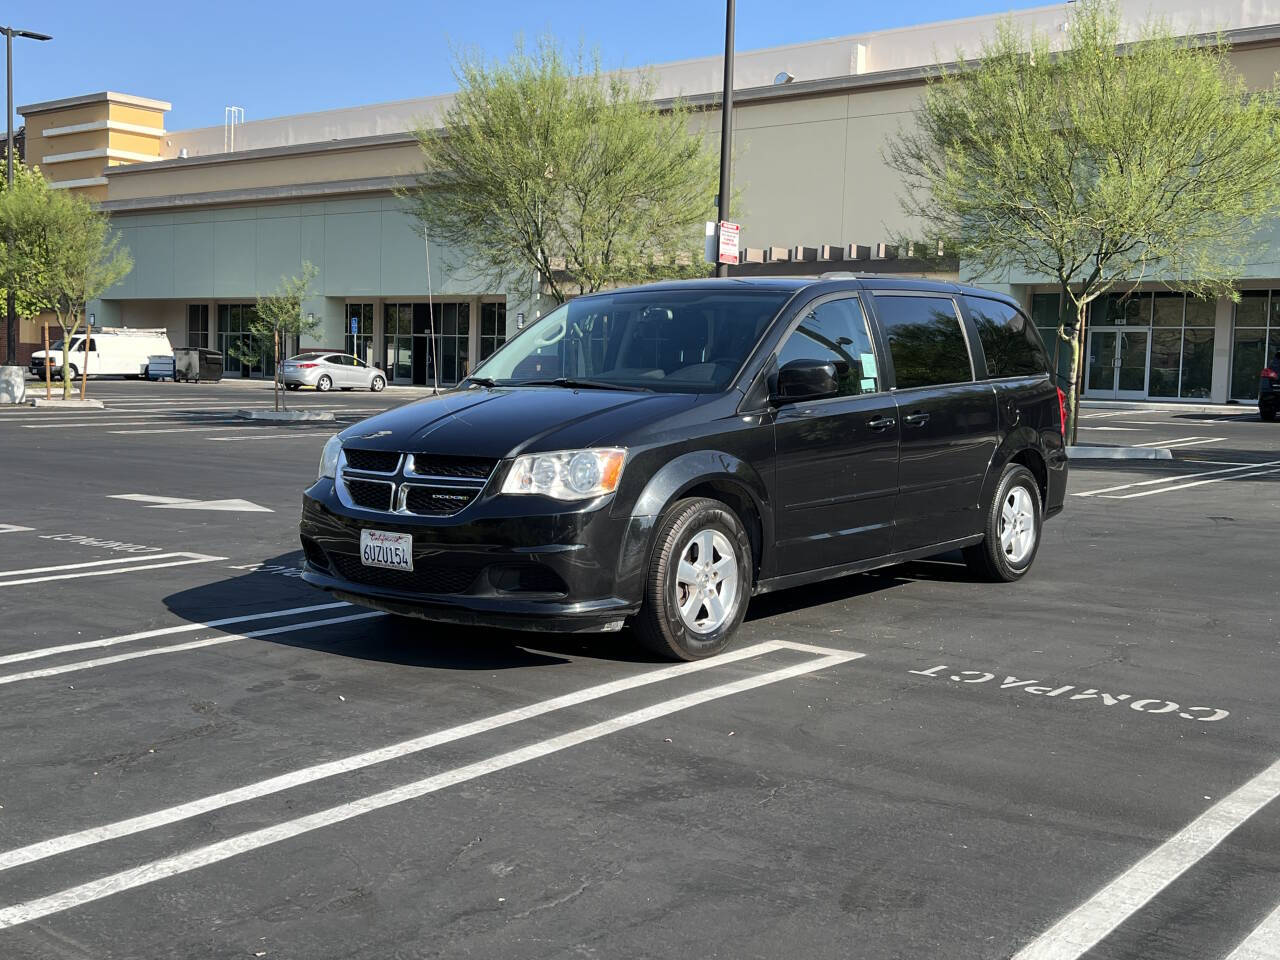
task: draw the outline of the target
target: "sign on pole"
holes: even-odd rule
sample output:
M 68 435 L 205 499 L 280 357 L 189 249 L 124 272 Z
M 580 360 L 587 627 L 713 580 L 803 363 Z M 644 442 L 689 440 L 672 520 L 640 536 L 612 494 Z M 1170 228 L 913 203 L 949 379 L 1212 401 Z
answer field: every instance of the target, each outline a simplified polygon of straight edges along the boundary
M 718 262 L 722 264 L 737 265 L 739 261 L 740 224 L 720 220 L 719 228 Z
M 716 263 L 717 251 L 717 225 L 716 221 L 705 221 L 704 259 L 707 263 L 712 264 Z
M 89 313 L 87 319 L 87 324 L 89 328 L 94 328 L 96 320 L 94 313 Z
M 350 332 L 353 337 L 358 334 L 358 330 L 359 318 L 353 316 L 350 321 Z

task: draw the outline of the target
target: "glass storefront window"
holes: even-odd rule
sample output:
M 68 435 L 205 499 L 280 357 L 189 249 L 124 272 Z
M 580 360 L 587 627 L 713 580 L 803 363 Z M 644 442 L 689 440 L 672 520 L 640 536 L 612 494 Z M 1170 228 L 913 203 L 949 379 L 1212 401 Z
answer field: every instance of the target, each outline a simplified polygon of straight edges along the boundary
M 374 349 L 373 338 L 373 321 L 374 305 L 370 303 L 347 303 L 345 315 L 344 348 L 346 353 L 356 356 L 370 365 L 375 365 L 377 360 Z M 354 320 L 357 332 L 352 335 L 352 324 Z
M 256 318 L 256 306 L 252 304 L 218 304 L 218 349 L 224 354 L 225 373 L 246 376 L 271 376 L 275 373 L 270 344 L 264 345 L 253 353 L 252 359 L 243 359 L 240 352 L 252 349 L 254 342 L 250 327 Z M 232 344 L 241 344 L 240 349 L 233 351 Z
M 1267 330 L 1263 328 L 1240 328 L 1233 332 L 1231 386 L 1230 399 L 1249 401 L 1257 398 L 1258 392 L 1259 371 L 1266 365 L 1269 357 L 1268 351 Z
M 1152 324 L 1157 327 L 1174 328 L 1182 328 L 1183 322 L 1185 295 L 1176 293 L 1157 293 L 1154 297 L 1154 306 Z
M 1157 329 L 1152 329 L 1148 396 L 1176 398 L 1178 394 L 1178 384 L 1182 334 L 1181 330 Z
M 209 347 L 209 309 L 208 304 L 188 304 L 188 330 L 187 347 L 205 348 Z
M 497 302 L 487 302 L 480 305 L 480 317 L 479 360 L 484 360 L 506 341 L 506 304 Z
M 1184 332 L 1180 398 L 1207 399 L 1211 394 L 1215 331 L 1211 328 L 1187 328 Z
M 1268 363 L 1271 349 L 1280 341 L 1280 335 L 1273 331 L 1268 339 L 1267 322 L 1278 325 L 1280 298 L 1266 291 L 1242 291 L 1240 300 L 1234 307 L 1231 378 L 1229 395 L 1231 399 L 1246 401 L 1256 400 L 1258 393 L 1258 373 Z

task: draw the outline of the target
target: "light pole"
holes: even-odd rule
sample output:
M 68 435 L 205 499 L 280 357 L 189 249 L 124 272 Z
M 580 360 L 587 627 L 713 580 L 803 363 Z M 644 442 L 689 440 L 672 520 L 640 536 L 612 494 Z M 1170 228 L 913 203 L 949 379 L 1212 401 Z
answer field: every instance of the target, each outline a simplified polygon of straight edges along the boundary
M 728 221 L 730 212 L 732 137 L 733 82 L 735 15 L 735 0 L 726 0 L 726 25 L 722 106 L 722 127 L 720 152 L 720 189 L 718 203 L 718 221 Z M 728 277 L 728 264 L 721 263 L 717 255 L 717 277 Z M 717 225 L 717 246 L 719 238 L 719 229 Z
M 0 32 L 4 33 L 6 41 L 7 87 L 7 125 L 6 176 L 8 188 L 12 189 L 13 179 L 13 158 L 15 149 L 13 119 L 14 106 L 13 101 L 13 85 L 12 42 L 15 36 L 41 41 L 53 39 L 48 35 L 19 29 L 8 26 L 0 26 Z M 15 293 L 11 288 L 7 292 L 6 315 L 7 339 L 6 365 L 18 366 L 18 324 L 15 305 Z

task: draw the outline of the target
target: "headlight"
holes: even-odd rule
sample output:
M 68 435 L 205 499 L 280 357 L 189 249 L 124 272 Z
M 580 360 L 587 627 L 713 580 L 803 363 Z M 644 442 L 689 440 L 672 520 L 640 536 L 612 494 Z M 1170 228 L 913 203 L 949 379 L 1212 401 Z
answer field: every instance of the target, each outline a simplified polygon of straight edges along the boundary
M 562 451 L 521 456 L 516 459 L 503 484 L 502 492 L 508 494 L 537 494 L 568 501 L 594 498 L 615 491 L 619 483 L 626 455 L 626 450 L 615 448 Z
M 339 436 L 335 434 L 324 445 L 320 461 L 318 474 L 319 478 L 335 478 L 337 463 L 342 447 L 342 442 Z

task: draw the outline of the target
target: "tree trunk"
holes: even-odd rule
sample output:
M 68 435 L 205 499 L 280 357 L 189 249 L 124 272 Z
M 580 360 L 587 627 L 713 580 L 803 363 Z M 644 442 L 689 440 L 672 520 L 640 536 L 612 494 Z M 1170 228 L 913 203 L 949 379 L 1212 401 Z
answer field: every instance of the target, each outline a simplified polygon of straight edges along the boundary
M 62 360 L 63 400 L 71 400 L 72 382 L 69 364 L 69 352 L 67 344 L 69 337 L 64 333 L 63 343 Z
M 1064 439 L 1067 444 L 1073 445 L 1077 442 L 1079 406 L 1080 363 L 1083 350 L 1083 342 L 1085 335 L 1085 317 L 1087 308 L 1087 304 L 1077 304 L 1075 326 L 1070 342 L 1070 377 L 1067 392 L 1067 408 L 1068 420 Z
M 273 342 L 273 391 L 275 411 L 279 413 L 280 407 L 280 366 L 279 362 L 280 344 L 280 332 L 278 329 L 274 331 Z

